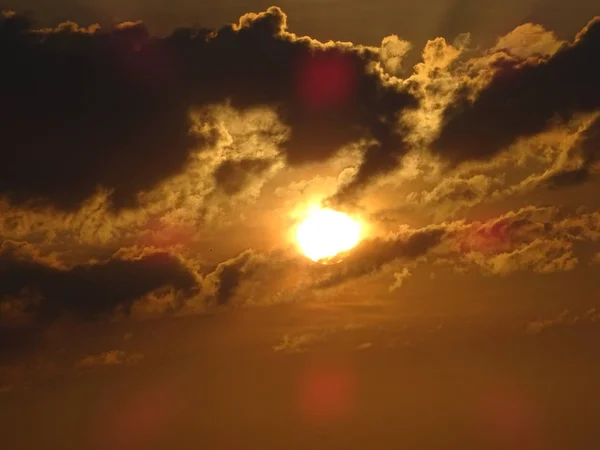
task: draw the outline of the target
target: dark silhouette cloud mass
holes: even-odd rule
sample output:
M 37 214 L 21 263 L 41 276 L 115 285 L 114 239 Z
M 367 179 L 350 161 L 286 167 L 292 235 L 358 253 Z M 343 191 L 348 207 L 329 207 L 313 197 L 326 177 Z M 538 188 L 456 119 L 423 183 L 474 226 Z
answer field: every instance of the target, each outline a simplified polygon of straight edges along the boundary
M 106 31 L 96 27 L 82 28 L 73 23 L 65 23 L 54 29 L 35 30 L 26 17 L 5 13 L 0 20 L 0 50 L 3 56 L 2 85 L 7 87 L 0 108 L 2 127 L 2 171 L 0 179 L 0 192 L 19 203 L 42 200 L 62 208 L 74 208 L 101 187 L 114 191 L 112 198 L 116 205 L 135 205 L 136 193 L 149 189 L 165 178 L 183 169 L 191 149 L 203 147 L 203 139 L 190 133 L 190 109 L 227 101 L 239 109 L 266 105 L 276 109 L 282 121 L 291 127 L 291 136 L 283 147 L 287 160 L 291 165 L 326 160 L 344 145 L 363 137 L 374 137 L 387 151 L 400 145 L 400 137 L 396 135 L 393 118 L 404 108 L 417 105 L 415 99 L 398 86 L 387 83 L 367 66 L 377 57 L 374 49 L 338 43 L 324 44 L 288 33 L 285 14 L 274 6 L 264 13 L 244 15 L 237 24 L 217 30 L 181 28 L 164 38 L 151 37 L 143 23 L 124 23 Z M 365 178 L 376 173 L 378 154 L 365 162 Z
M 515 143 L 520 138 L 532 136 L 547 129 L 555 122 L 565 122 L 582 113 L 592 113 L 600 107 L 600 85 L 596 82 L 600 77 L 600 61 L 596 56 L 600 51 L 600 18 L 595 18 L 585 27 L 570 44 L 565 44 L 551 57 L 532 57 L 524 60 L 507 57 L 499 60 L 491 81 L 476 96 L 474 100 L 469 99 L 469 89 L 463 90 L 444 112 L 444 120 L 440 134 L 433 143 L 432 149 L 443 157 L 455 163 L 469 160 L 488 159 Z
M 122 307 L 127 314 L 133 302 L 140 297 L 166 285 L 186 291 L 190 296 L 197 287 L 194 276 L 175 258 L 165 253 L 158 253 L 135 260 L 111 260 L 105 263 L 80 265 L 68 270 L 61 270 L 40 262 L 14 258 L 10 251 L 4 251 L 0 258 L 0 303 L 5 305 L 4 314 L 8 314 L 13 309 L 15 313 L 24 313 L 31 314 L 34 320 L 52 320 L 60 317 L 65 313 L 74 315 L 84 319 L 93 319 L 114 313 L 117 307 Z
M 376 273 L 385 265 L 400 259 L 408 261 L 412 261 L 424 255 L 441 243 L 448 231 L 442 227 L 434 227 L 421 230 L 414 230 L 410 232 L 387 237 L 364 241 L 345 258 L 338 266 L 334 266 L 330 273 L 322 280 L 316 283 L 317 287 L 325 288 L 335 286 L 354 278 Z

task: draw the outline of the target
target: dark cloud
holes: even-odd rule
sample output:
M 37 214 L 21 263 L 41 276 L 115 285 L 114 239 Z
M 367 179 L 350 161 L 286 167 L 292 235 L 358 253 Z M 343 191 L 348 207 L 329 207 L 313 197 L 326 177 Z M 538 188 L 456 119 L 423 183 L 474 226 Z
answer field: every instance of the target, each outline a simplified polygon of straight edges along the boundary
M 429 263 L 451 266 L 454 270 L 461 271 L 474 268 L 487 274 L 502 275 L 528 270 L 541 274 L 572 271 L 580 261 L 574 243 L 585 241 L 590 242 L 597 241 L 600 236 L 600 215 L 596 213 L 573 212 L 566 208 L 529 206 L 482 222 L 460 220 L 452 222 L 445 222 L 419 229 L 405 229 L 391 237 L 366 240 L 346 255 L 337 265 L 315 267 L 313 287 L 324 288 L 340 285 L 350 280 L 378 272 L 387 264 L 397 260 L 414 261 L 425 255 Z M 410 273 L 407 269 L 394 275 L 399 285 Z
M 251 250 L 247 250 L 235 257 L 221 263 L 210 273 L 204 279 L 203 291 L 206 299 L 209 303 L 213 300 L 216 305 L 225 305 L 231 301 L 243 281 L 252 276 L 258 267 L 264 265 L 265 261 L 263 256 Z
M 0 25 L 0 46 L 3 57 L 2 85 L 8 86 L 0 110 L 2 121 L 2 171 L 0 190 L 18 203 L 44 198 L 61 207 L 72 207 L 91 195 L 100 185 L 117 190 L 116 202 L 132 202 L 136 192 L 154 185 L 166 175 L 181 169 L 187 158 L 187 151 L 194 143 L 188 132 L 187 106 L 181 102 L 181 93 L 176 92 L 175 76 L 159 42 L 151 41 L 142 25 L 129 24 L 106 33 L 78 29 L 74 24 L 53 31 L 32 32 L 24 19 L 18 16 L 3 19 Z
M 597 81 L 600 77 L 600 61 L 597 56 L 600 52 L 600 18 L 596 18 L 585 27 L 571 44 L 566 44 L 552 56 L 546 59 L 532 58 L 525 61 L 506 58 L 499 61 L 491 81 L 477 96 L 473 102 L 468 99 L 469 92 L 465 89 L 445 111 L 442 129 L 432 146 L 434 151 L 453 163 L 459 163 L 467 160 L 488 159 L 523 137 L 530 137 L 549 128 L 554 120 L 567 121 L 579 113 L 593 112 L 600 107 L 600 86 Z
M 402 141 L 395 131 L 395 115 L 404 108 L 415 104 L 414 98 L 394 85 L 383 82 L 380 75 L 367 69 L 368 63 L 377 57 L 375 50 L 344 44 L 324 44 L 286 32 L 286 14 L 274 7 L 263 13 L 243 16 L 239 23 L 217 30 L 180 28 L 164 38 L 151 37 L 142 22 L 121 24 L 108 31 L 93 28 L 83 29 L 72 23 L 61 24 L 57 29 L 33 30 L 28 18 L 18 15 L 4 14 L 0 19 L 0 50 L 3 59 L 0 83 L 6 87 L 0 107 L 2 138 L 0 192 L 19 203 L 41 199 L 63 208 L 71 208 L 79 204 L 100 186 L 114 191 L 113 199 L 117 206 L 135 204 L 136 193 L 149 189 L 165 178 L 181 170 L 186 163 L 190 149 L 203 145 L 199 138 L 190 134 L 189 112 L 191 108 L 230 100 L 233 107 L 241 109 L 265 105 L 275 108 L 283 122 L 291 127 L 291 136 L 283 148 L 289 164 L 327 160 L 342 146 L 365 136 L 375 138 L 388 152 Z M 375 174 L 372 161 L 365 161 L 369 174 Z
M 246 160 L 234 161 L 228 160 L 223 162 L 214 172 L 214 177 L 218 187 L 226 194 L 230 195 L 234 195 L 242 191 L 254 177 L 259 176 L 268 169 L 272 165 L 272 161 L 261 159 L 244 159 Z
M 0 304 L 17 300 L 24 304 L 25 311 L 41 319 L 53 319 L 65 313 L 89 319 L 112 313 L 117 307 L 123 307 L 126 313 L 137 298 L 161 287 L 169 285 L 193 293 L 197 287 L 195 277 L 175 258 L 165 253 L 156 253 L 136 260 L 111 260 L 105 263 L 81 265 L 68 270 L 62 270 L 37 262 L 12 259 L 9 254 L 3 254 L 0 258 Z
M 218 276 L 219 282 L 215 297 L 217 304 L 222 305 L 228 303 L 228 302 L 234 294 L 242 278 L 242 268 L 247 261 L 247 257 L 240 258 L 228 264 L 224 264 L 219 267 Z
M 365 148 L 363 158 L 354 177 L 347 183 L 341 186 L 338 190 L 331 198 L 327 199 L 326 203 L 333 206 L 352 202 L 361 189 L 365 185 L 376 176 L 383 175 L 395 169 L 400 164 L 400 159 L 408 149 L 408 145 L 390 131 L 398 126 L 391 123 L 396 121 L 393 119 L 387 119 L 391 122 L 387 124 L 380 124 L 373 129 L 377 131 L 374 135 L 378 140 L 374 143 L 369 145 Z
M 563 170 L 551 176 L 546 180 L 546 184 L 551 188 L 557 188 L 576 185 L 581 184 L 588 180 L 590 176 L 589 170 L 586 168 L 577 168 L 579 169 L 567 170 Z
M 413 260 L 424 255 L 441 243 L 448 231 L 443 227 L 431 227 L 400 234 L 389 238 L 378 238 L 364 241 L 350 252 L 346 256 L 339 264 L 331 267 L 327 276 L 316 284 L 317 287 L 325 288 L 341 284 L 351 279 L 374 273 L 378 271 L 386 264 L 399 259 Z
M 600 160 L 600 118 L 598 118 L 587 130 L 583 132 L 579 143 L 580 145 L 580 150 L 586 165 L 589 165 Z

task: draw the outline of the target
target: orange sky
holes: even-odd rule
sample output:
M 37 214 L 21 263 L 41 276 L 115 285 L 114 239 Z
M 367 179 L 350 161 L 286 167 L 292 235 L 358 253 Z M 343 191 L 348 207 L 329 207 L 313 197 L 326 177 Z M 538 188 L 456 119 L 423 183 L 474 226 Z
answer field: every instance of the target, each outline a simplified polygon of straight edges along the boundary
M 290 448 L 404 448 L 592 449 L 597 445 L 598 363 L 600 235 L 600 64 L 600 9 L 592 2 L 437 2 L 283 2 L 276 8 L 262 2 L 126 2 L 45 4 L 25 0 L 0 15 L 1 84 L 7 88 L 0 107 L 0 415 L 3 442 L 11 449 Z M 335 264 L 317 264 L 302 254 L 293 235 L 309 208 L 322 204 L 358 217 L 364 226 L 363 240 Z

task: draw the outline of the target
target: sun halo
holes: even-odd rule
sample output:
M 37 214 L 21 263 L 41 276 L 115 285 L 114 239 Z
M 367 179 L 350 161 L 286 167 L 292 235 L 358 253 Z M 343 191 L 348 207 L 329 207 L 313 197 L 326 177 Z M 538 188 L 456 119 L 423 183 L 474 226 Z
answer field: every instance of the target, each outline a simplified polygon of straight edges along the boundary
M 327 263 L 337 256 L 350 250 L 358 244 L 361 238 L 362 228 L 361 223 L 357 220 L 342 212 L 324 208 L 314 208 L 308 212 L 306 217 L 298 226 L 296 230 L 296 240 L 303 254 L 315 262 Z

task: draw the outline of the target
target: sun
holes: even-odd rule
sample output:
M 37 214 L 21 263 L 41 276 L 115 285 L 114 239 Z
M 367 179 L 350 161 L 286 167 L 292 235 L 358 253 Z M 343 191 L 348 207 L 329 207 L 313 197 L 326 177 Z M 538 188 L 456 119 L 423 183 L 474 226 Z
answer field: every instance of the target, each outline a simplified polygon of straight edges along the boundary
M 300 223 L 296 231 L 296 239 L 299 246 L 302 251 L 307 257 L 316 262 L 324 262 L 329 260 L 339 254 L 348 251 L 357 245 L 361 237 L 361 226 L 360 222 L 341 212 L 329 209 L 314 209 L 308 215 L 304 221 Z

